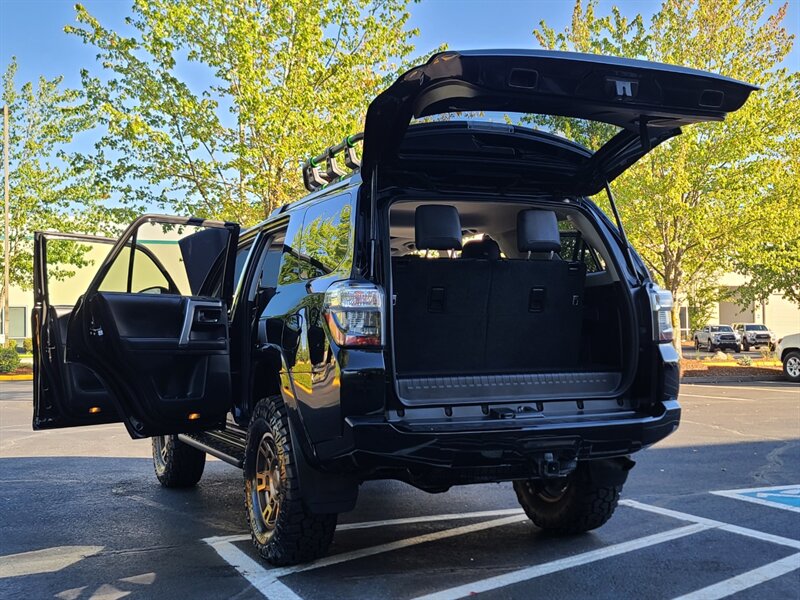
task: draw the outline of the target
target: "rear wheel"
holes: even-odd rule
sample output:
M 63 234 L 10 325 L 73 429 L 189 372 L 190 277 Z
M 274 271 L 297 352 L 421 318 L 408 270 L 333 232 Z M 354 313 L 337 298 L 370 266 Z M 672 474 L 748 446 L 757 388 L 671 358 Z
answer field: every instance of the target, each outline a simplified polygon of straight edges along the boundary
M 206 457 L 206 453 L 180 441 L 174 434 L 165 436 L 158 436 L 151 438 L 154 469 L 159 482 L 165 487 L 172 488 L 179 488 L 192 487 L 198 483 L 203 474 Z
M 800 352 L 796 351 L 791 351 L 783 358 L 783 368 L 784 374 L 789 381 L 796 382 L 800 382 Z
M 262 558 L 275 565 L 282 566 L 311 561 L 325 555 L 332 540 L 337 520 L 337 514 L 318 514 L 310 512 L 303 502 L 300 490 L 295 452 L 290 437 L 286 409 L 281 398 L 275 397 L 261 400 L 255 407 L 248 431 L 244 467 L 245 505 L 253 543 Z
M 578 469 L 566 479 L 550 482 L 536 480 L 514 481 L 514 488 L 520 504 L 534 524 L 542 529 L 564 535 L 581 533 L 600 527 L 610 519 L 617 505 L 622 486 L 604 486 L 593 483 L 587 470 L 579 465 Z

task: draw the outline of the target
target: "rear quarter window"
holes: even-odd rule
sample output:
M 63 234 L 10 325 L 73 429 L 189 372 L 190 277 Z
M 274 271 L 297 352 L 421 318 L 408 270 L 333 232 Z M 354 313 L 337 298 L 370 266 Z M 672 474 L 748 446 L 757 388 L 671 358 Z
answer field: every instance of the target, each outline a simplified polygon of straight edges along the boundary
M 352 242 L 354 223 L 354 213 L 351 203 L 351 195 L 347 193 L 320 202 L 309 207 L 304 214 L 300 226 L 296 225 L 299 215 L 292 218 L 287 233 L 287 243 L 280 272 L 279 283 L 284 284 L 311 279 L 337 271 L 349 270 L 352 263 Z

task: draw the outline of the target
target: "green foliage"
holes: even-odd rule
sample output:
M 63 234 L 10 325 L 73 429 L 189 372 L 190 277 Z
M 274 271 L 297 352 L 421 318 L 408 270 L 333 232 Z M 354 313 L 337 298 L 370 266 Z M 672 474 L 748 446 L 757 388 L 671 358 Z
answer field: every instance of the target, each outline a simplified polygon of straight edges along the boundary
M 753 362 L 750 356 L 746 355 L 739 357 L 736 361 L 739 366 L 742 366 L 749 367 L 753 365 Z
M 30 338 L 25 338 L 23 341 L 23 353 L 27 354 L 31 354 L 33 351 L 33 346 L 32 339 Z
M 12 373 L 14 371 L 20 366 L 20 358 L 16 348 L 2 347 L 0 350 L 0 374 Z
M 263 219 L 275 208 L 304 194 L 298 162 L 361 129 L 368 101 L 405 65 L 416 30 L 406 30 L 408 0 L 326 0 L 316 3 L 299 0 L 266 3 L 260 0 L 134 0 L 130 37 L 107 29 L 82 6 L 77 5 L 78 26 L 65 29 L 96 49 L 101 68 L 97 73 L 83 72 L 85 91 L 106 130 L 93 159 L 126 205 L 157 204 L 176 212 L 231 219 L 247 224 Z M 197 68 L 214 76 L 214 83 L 206 89 L 193 90 L 181 73 Z
M 4 348 L 7 348 L 16 350 L 17 348 L 17 344 L 16 340 L 12 339 L 6 339 L 3 345 Z
M 782 25 L 787 10 L 785 5 L 769 11 L 767 0 L 666 0 L 647 26 L 640 15 L 629 20 L 614 7 L 610 15 L 597 16 L 597 0 L 576 1 L 572 24 L 559 34 L 542 22 L 534 34 L 544 47 L 633 57 L 697 68 L 742 80 L 761 86 L 741 109 L 722 122 L 687 126 L 682 135 L 662 144 L 615 182 L 615 197 L 629 237 L 661 285 L 675 294 L 697 288 L 732 267 L 754 275 L 754 289 L 772 288 L 775 281 L 781 291 L 796 289 L 797 237 L 787 232 L 787 223 L 800 223 L 796 149 L 800 128 L 800 76 L 779 66 L 792 47 L 793 39 Z M 609 126 L 559 118 L 539 118 L 537 122 L 594 148 L 614 134 Z
M 62 88 L 60 77 L 50 80 L 43 78 L 34 83 L 28 82 L 18 86 L 15 80 L 17 62 L 13 57 L 3 76 L 3 103 L 9 106 L 10 208 L 10 253 L 9 264 L 11 285 L 25 289 L 32 288 L 33 250 L 32 231 L 53 229 L 93 233 L 113 229 L 112 224 L 120 221 L 117 210 L 104 204 L 108 191 L 93 166 L 67 150 L 74 137 L 95 126 L 95 118 L 79 91 Z M 62 252 L 55 247 L 50 254 L 51 261 L 59 266 L 50 274 L 58 280 L 72 273 L 71 268 L 85 266 L 81 250 L 76 250 Z M 4 267 L 0 255 L 0 270 Z

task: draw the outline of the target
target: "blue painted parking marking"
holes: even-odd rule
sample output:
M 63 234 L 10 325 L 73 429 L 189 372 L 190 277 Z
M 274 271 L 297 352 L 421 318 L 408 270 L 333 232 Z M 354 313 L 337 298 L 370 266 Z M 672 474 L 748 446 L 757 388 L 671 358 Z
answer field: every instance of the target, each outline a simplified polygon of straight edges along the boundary
M 792 484 L 794 485 L 777 486 L 731 490 L 725 490 L 710 492 L 713 494 L 750 502 L 758 504 L 795 512 L 800 512 L 800 484 Z

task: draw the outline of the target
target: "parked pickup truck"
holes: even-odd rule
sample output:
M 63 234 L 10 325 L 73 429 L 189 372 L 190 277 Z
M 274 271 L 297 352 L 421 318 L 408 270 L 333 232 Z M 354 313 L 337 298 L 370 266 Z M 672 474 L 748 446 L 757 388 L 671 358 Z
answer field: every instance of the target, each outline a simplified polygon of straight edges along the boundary
M 766 325 L 751 323 L 733 323 L 734 331 L 741 336 L 741 340 L 744 350 L 747 351 L 752 347 L 768 347 L 770 351 L 775 351 L 776 337 L 774 333 L 768 329 Z
M 734 331 L 730 325 L 710 325 L 694 333 L 694 343 L 697 350 L 703 347 L 710 352 L 719 349 L 729 348 L 737 352 L 741 352 L 742 348 L 740 335 Z

